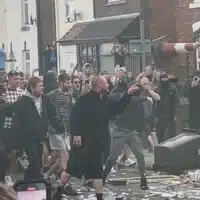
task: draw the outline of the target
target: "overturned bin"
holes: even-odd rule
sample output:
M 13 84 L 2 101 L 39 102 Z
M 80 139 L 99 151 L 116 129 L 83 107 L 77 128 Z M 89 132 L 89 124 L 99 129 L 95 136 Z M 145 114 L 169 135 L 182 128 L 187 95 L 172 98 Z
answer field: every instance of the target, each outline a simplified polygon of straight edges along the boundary
M 184 129 L 181 134 L 162 143 L 161 143 L 155 147 L 154 156 L 155 171 L 156 170 L 165 171 L 174 174 L 180 173 L 184 170 L 189 169 L 194 169 L 200 167 L 200 131 L 198 130 Z

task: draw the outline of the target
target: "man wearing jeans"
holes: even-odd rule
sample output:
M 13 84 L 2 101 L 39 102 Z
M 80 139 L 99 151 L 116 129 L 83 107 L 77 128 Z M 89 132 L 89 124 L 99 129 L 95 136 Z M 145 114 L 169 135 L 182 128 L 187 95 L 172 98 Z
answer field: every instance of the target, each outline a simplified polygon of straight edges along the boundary
M 124 110 L 124 113 L 116 117 L 113 123 L 112 139 L 112 143 L 111 147 L 110 154 L 106 162 L 104 172 L 104 183 L 118 157 L 121 153 L 121 151 L 124 146 L 124 144 L 128 144 L 128 145 L 134 154 L 137 160 L 140 174 L 141 178 L 141 186 L 140 184 L 141 189 L 146 190 L 148 189 L 148 187 L 145 175 L 145 164 L 142 145 L 139 135 L 139 134 L 144 126 L 144 112 L 142 102 L 148 100 L 150 100 L 149 97 L 140 97 L 139 91 L 139 87 L 138 90 L 138 96 L 132 96 L 132 98 L 129 104 Z M 120 97 L 121 93 L 120 95 L 116 95 Z

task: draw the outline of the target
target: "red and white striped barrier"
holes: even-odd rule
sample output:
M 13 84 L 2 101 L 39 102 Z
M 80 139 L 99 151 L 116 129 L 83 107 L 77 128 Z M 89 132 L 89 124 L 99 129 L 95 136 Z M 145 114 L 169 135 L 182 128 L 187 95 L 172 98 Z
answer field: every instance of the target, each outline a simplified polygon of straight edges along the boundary
M 162 52 L 164 56 L 175 56 L 179 54 L 182 54 L 194 51 L 195 50 L 199 47 L 200 47 L 200 43 L 163 43 L 161 49 Z

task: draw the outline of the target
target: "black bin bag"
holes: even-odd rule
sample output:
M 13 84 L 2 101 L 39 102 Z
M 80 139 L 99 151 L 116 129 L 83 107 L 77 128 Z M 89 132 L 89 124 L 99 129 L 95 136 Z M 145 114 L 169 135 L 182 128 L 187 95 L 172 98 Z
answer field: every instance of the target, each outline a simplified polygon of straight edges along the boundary
M 199 168 L 200 166 L 200 130 L 184 129 L 181 134 L 162 143 L 161 143 L 155 147 L 154 154 L 154 164 L 155 170 L 164 171 L 174 174 L 180 173 L 184 170 L 188 169 L 192 169 Z

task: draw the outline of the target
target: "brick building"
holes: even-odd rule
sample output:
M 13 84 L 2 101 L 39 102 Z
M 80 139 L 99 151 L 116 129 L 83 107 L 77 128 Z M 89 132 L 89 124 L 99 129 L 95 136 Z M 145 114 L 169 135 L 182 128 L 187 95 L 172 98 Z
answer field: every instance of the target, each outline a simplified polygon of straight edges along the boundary
M 151 39 L 153 40 L 160 37 L 165 36 L 167 36 L 169 42 L 176 42 L 176 23 L 174 9 L 174 0 L 151 0 L 151 4 L 150 27 Z
M 154 39 L 163 36 L 167 36 L 167 41 L 170 42 L 184 43 L 191 42 L 195 42 L 194 36 L 196 31 L 198 31 L 200 27 L 200 0 L 167 0 L 169 1 L 161 0 L 152 0 L 151 25 L 151 38 Z M 169 72 L 174 73 L 182 78 L 186 78 L 184 76 L 195 70 L 199 70 L 200 62 L 200 56 L 198 48 L 196 53 L 181 55 L 171 59 L 166 60 L 161 64 L 167 68 Z
M 93 0 L 93 7 L 94 19 L 90 21 L 85 22 L 81 22 L 77 21 L 69 31 L 59 40 L 60 46 L 76 45 L 77 53 L 77 62 L 82 66 L 87 62 L 91 63 L 97 72 L 104 71 L 110 72 L 110 73 L 114 72 L 116 63 L 115 56 L 110 52 L 113 48 L 113 43 L 117 40 L 125 47 L 128 52 L 125 56 L 125 65 L 128 71 L 133 71 L 136 76 L 142 70 L 141 53 L 141 37 L 140 14 L 141 9 L 144 15 L 144 40 L 145 43 L 143 47 L 145 51 L 146 60 L 150 58 L 151 49 L 150 42 L 150 29 L 149 27 L 150 23 L 149 18 L 150 12 L 149 8 L 148 1 L 144 0 L 105 0 L 101 1 L 97 0 Z
M 152 39 L 158 38 L 158 37 L 162 36 L 167 35 L 170 42 L 192 42 L 193 40 L 193 27 L 196 27 L 195 23 L 200 21 L 200 0 L 167 0 L 169 1 L 161 0 L 151 0 L 152 4 L 151 5 L 152 10 L 151 11 L 151 35 Z
M 114 61 L 113 56 L 109 53 L 116 38 L 120 40 L 126 47 L 129 51 L 128 56 L 126 56 L 125 63 L 129 71 L 133 71 L 137 74 L 142 69 L 141 62 L 141 26 L 139 17 L 142 12 L 144 19 L 144 29 L 146 46 L 145 47 L 147 61 L 150 54 L 148 41 L 163 38 L 168 42 L 193 42 L 193 31 L 199 30 L 200 24 L 200 14 L 199 10 L 200 0 L 136 0 L 93 0 L 93 13 L 94 19 L 86 22 L 80 22 L 77 20 L 75 24 L 59 41 L 60 46 L 75 45 L 76 49 L 77 62 L 82 65 L 85 62 L 90 62 L 98 68 L 98 71 L 105 71 L 113 72 Z M 183 74 L 187 74 L 196 67 L 195 63 L 195 59 L 193 55 L 182 55 L 175 58 L 166 60 L 162 63 L 167 70 L 172 73 L 179 74 L 181 70 Z M 81 0 L 72 0 L 78 2 Z

